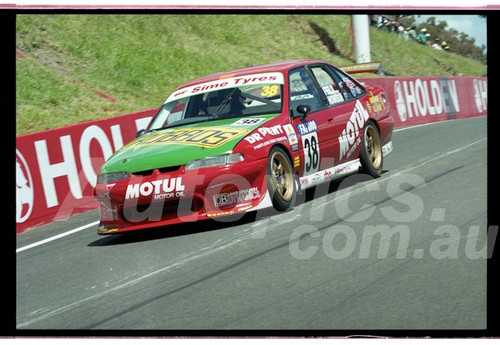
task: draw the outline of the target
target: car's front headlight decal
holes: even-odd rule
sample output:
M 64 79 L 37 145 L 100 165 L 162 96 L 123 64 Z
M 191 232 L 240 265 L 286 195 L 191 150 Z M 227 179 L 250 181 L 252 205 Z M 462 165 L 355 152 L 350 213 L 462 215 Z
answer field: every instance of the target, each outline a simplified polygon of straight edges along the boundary
M 234 154 L 227 154 L 209 157 L 204 158 L 188 162 L 185 166 L 185 170 L 191 170 L 203 168 L 219 166 L 236 163 L 240 162 L 244 160 L 244 156 L 239 153 Z
M 99 174 L 98 178 L 97 179 L 97 184 L 108 183 L 114 182 L 120 180 L 129 178 L 130 174 L 131 173 L 125 172 L 112 172 L 114 173 L 109 173 Z

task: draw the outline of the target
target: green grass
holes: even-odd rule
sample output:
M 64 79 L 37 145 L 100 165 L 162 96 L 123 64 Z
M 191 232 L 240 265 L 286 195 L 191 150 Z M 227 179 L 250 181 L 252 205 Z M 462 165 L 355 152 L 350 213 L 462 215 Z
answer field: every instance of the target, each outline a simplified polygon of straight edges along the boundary
M 16 135 L 157 107 L 175 87 L 194 78 L 231 69 L 284 60 L 308 58 L 328 61 L 336 65 L 348 65 L 354 62 L 337 54 L 331 54 L 312 27 L 320 28 L 344 56 L 350 52 L 352 44 L 348 38 L 350 17 L 339 15 L 225 15 L 192 14 L 184 15 L 74 15 L 51 14 L 47 15 L 17 15 L 16 46 L 27 58 L 18 57 L 16 65 Z M 401 40 L 393 34 L 370 28 L 372 61 L 382 61 L 385 70 L 400 76 L 418 75 L 437 76 L 486 74 L 486 65 L 446 52 L 439 52 L 417 44 Z M 102 91 L 117 100 L 113 103 L 92 90 Z

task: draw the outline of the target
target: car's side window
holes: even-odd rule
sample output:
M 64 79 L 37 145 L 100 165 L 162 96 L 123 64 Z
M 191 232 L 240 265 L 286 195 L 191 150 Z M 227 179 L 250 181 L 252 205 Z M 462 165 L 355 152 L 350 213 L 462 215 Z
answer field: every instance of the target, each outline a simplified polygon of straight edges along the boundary
M 327 99 L 330 106 L 341 103 L 343 103 L 346 99 L 342 93 L 340 88 L 338 84 L 334 81 L 331 75 L 323 68 L 318 66 L 319 67 L 312 67 L 311 70 Z
M 300 105 L 307 105 L 311 108 L 310 113 L 314 112 L 324 108 L 320 95 L 311 77 L 305 68 L 301 67 L 292 71 L 289 76 L 289 86 L 290 102 L 292 109 L 292 116 L 298 116 L 297 107 Z
M 366 92 L 362 86 L 355 80 L 345 73 L 339 70 L 335 69 L 329 66 L 328 69 L 331 74 L 340 87 L 342 93 L 347 100 L 352 100 L 363 96 Z

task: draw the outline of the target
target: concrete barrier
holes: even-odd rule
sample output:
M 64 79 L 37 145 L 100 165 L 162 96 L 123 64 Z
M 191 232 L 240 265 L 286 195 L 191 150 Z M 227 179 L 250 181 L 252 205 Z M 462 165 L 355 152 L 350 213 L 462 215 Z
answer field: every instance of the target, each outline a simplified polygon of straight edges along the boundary
M 20 233 L 29 228 L 45 223 L 66 218 L 77 213 L 97 208 L 97 204 L 94 200 L 92 192 L 100 168 L 104 161 L 127 142 L 133 139 L 139 129 L 145 128 L 157 110 L 151 109 L 139 112 L 96 121 L 82 123 L 56 129 L 16 137 L 16 232 Z M 384 88 L 391 107 L 396 126 L 406 126 L 487 114 L 487 78 L 459 77 L 407 77 L 405 78 L 359 78 L 361 82 L 379 84 Z

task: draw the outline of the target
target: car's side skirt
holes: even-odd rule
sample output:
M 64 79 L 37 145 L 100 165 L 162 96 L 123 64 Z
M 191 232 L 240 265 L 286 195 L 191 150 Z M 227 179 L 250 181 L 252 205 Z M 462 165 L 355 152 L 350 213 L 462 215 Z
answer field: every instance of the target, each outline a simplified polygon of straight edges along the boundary
M 385 157 L 389 155 L 393 150 L 393 146 L 392 141 L 389 141 L 387 144 L 382 147 L 382 151 L 383 157 Z
M 313 187 L 319 184 L 358 172 L 361 166 L 359 158 L 354 160 L 314 173 L 310 175 L 304 176 L 300 178 L 300 189 L 303 190 Z
M 335 179 L 355 173 L 359 172 L 361 165 L 360 158 L 354 160 L 314 173 L 310 175 L 304 176 L 300 178 L 300 189 L 303 190 L 313 187 L 324 182 L 330 181 Z M 382 147 L 382 151 L 383 157 L 388 156 L 393 150 L 393 145 L 391 140 L 387 144 Z

